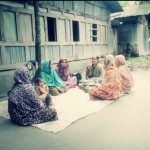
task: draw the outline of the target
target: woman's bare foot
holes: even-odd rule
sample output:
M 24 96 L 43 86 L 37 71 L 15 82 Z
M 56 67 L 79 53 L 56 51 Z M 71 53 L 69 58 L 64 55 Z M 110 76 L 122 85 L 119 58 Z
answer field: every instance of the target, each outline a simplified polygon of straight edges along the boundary
M 96 98 L 90 94 L 89 93 L 90 100 L 96 100 Z

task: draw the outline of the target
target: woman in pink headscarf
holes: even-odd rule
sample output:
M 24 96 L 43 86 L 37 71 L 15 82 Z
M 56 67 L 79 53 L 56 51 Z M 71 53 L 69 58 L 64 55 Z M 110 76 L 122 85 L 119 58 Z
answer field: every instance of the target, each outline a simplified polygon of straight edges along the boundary
M 67 60 L 68 59 L 60 59 L 57 65 L 56 71 L 58 74 L 68 87 L 69 88 L 73 88 L 77 86 L 77 78 L 75 76 L 71 77 L 70 74 L 69 68 L 69 64 Z
M 130 92 L 132 89 L 134 85 L 133 79 L 130 71 L 127 65 L 126 64 L 125 57 L 122 55 L 118 55 L 116 56 L 115 57 L 115 64 L 118 69 L 119 72 L 122 78 L 122 87 L 123 93 L 127 94 L 130 93 Z

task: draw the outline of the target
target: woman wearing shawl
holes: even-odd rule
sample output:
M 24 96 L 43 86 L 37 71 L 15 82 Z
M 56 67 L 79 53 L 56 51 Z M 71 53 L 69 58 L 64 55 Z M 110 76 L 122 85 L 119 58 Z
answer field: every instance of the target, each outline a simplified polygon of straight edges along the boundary
M 67 91 L 67 86 L 66 88 L 65 84 L 55 70 L 51 69 L 51 61 L 49 60 L 47 61 L 43 61 L 45 62 L 41 63 L 41 75 L 43 79 L 45 84 L 49 87 L 49 93 L 53 95 L 53 96 L 60 95 L 58 94 L 63 93 Z
M 38 78 L 36 78 L 36 74 L 38 69 L 38 62 L 35 60 L 31 60 L 27 62 L 26 66 L 28 69 L 30 73 L 31 77 L 31 82 L 35 89 L 36 91 L 37 87 L 37 82 Z M 48 93 L 43 94 L 39 96 L 42 101 L 47 105 L 49 105 L 50 104 L 52 100 L 50 95 L 48 90 Z M 38 91 L 37 94 L 39 94 Z
M 68 87 L 69 88 L 73 88 L 77 86 L 77 80 L 76 76 L 71 77 L 70 74 L 69 69 L 69 65 L 67 59 L 60 59 L 57 65 L 56 71 L 60 77 Z
M 115 58 L 115 64 L 118 69 L 119 72 L 122 78 L 122 87 L 123 93 L 127 94 L 130 93 L 131 90 L 134 84 L 132 76 L 130 71 L 127 65 L 126 64 L 125 57 L 122 55 L 117 55 Z
M 121 87 L 122 83 L 122 80 L 120 75 L 116 67 L 115 66 L 114 57 L 113 55 L 109 55 L 107 56 L 106 56 L 104 60 L 105 68 L 105 73 L 104 78 L 101 84 L 97 85 L 97 86 L 92 88 L 89 92 L 90 98 L 93 99 L 97 98 L 102 99 L 106 99 L 113 100 L 118 99 L 122 91 Z
M 8 93 L 8 111 L 10 115 L 10 119 L 11 119 L 13 123 L 20 125 L 30 125 L 55 120 L 57 119 L 57 114 L 56 109 L 45 106 L 44 104 L 39 98 L 34 89 L 34 88 L 31 83 L 31 78 L 29 70 L 28 71 L 27 67 L 24 67 L 20 68 L 16 68 L 15 74 L 14 77 L 14 84 L 10 91 Z
M 38 69 L 38 62 L 35 60 L 31 60 L 27 62 L 26 66 L 30 72 L 32 80 L 31 81 L 31 82 L 34 86 L 35 83 L 35 80 L 36 72 Z

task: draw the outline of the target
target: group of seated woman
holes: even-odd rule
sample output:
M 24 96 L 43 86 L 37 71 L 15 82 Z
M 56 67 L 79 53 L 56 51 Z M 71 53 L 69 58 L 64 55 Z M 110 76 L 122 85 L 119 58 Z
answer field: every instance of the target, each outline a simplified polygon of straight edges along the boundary
M 41 65 L 40 69 L 41 73 L 41 77 L 46 85 L 49 87 L 49 93 L 54 96 L 59 95 L 61 93 L 67 92 L 68 90 L 68 88 L 73 88 L 77 86 L 77 78 L 75 76 L 71 77 L 70 74 L 69 65 L 67 59 L 60 59 L 57 65 L 56 69 L 53 69 L 52 65 L 51 67 L 51 61 L 49 60 L 42 62 Z M 35 84 L 36 84 L 35 75 L 33 72 L 36 72 L 38 68 L 38 65 L 36 61 L 30 60 L 32 61 L 28 61 L 27 65 L 26 65 L 29 70 L 30 70 L 32 77 L 32 83 Z
M 36 78 L 36 72 L 38 68 L 38 63 L 35 61 L 28 61 L 25 67 L 20 67 L 16 68 L 14 76 L 14 83 L 11 89 L 8 93 L 8 111 L 10 115 L 11 120 L 15 123 L 21 125 L 28 125 L 50 121 L 56 120 L 58 119 L 57 115 L 57 111 L 51 107 L 52 100 L 51 95 L 55 96 L 68 91 L 69 88 L 73 88 L 77 86 L 77 80 L 76 76 L 71 76 L 70 73 L 68 61 L 65 59 L 60 59 L 55 70 L 52 66 L 50 60 L 42 62 L 40 68 L 41 74 L 41 78 Z M 133 86 L 133 80 L 130 71 L 127 66 L 125 60 L 124 56 L 120 55 L 115 57 L 115 59 L 113 55 L 107 55 L 104 60 L 104 67 L 99 62 L 99 58 L 95 56 L 92 57 L 92 65 L 88 67 L 87 66 L 85 78 L 87 79 L 98 79 L 98 83 L 89 91 L 89 95 L 91 99 L 110 99 L 114 100 L 119 98 L 122 93 L 129 93 Z
M 104 60 L 105 72 L 105 74 L 103 79 L 101 83 L 95 86 L 89 91 L 89 95 L 91 99 L 104 99 L 115 100 L 119 98 L 122 94 L 126 94 L 130 93 L 132 89 L 134 84 L 132 76 L 128 67 L 126 63 L 125 58 L 123 55 L 118 55 L 114 57 L 113 55 L 107 55 Z

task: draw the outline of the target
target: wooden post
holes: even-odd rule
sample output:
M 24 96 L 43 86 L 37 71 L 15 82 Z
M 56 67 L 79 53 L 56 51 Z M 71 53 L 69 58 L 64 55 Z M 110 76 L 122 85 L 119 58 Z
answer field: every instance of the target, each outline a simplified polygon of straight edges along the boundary
M 37 72 L 36 77 L 41 77 L 40 69 L 41 61 L 41 41 L 40 26 L 40 18 L 39 11 L 40 13 L 39 8 L 39 1 L 35 0 L 36 1 L 33 1 L 34 6 L 34 10 L 35 22 L 35 53 L 36 59 L 39 65 L 38 71 Z

